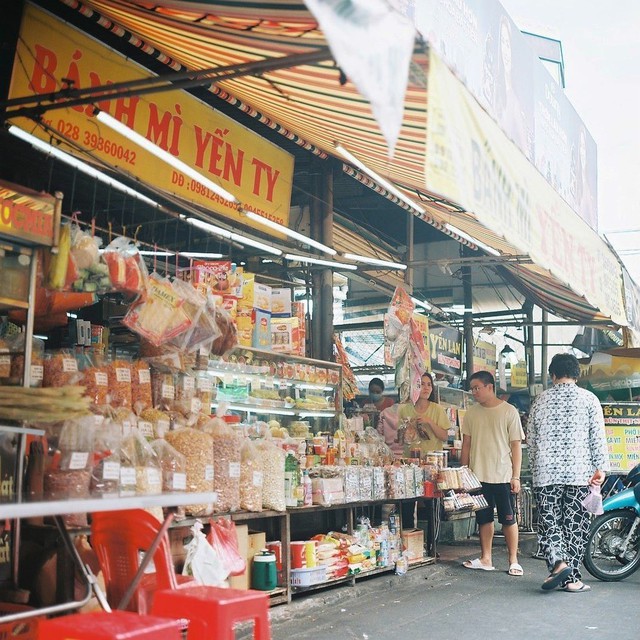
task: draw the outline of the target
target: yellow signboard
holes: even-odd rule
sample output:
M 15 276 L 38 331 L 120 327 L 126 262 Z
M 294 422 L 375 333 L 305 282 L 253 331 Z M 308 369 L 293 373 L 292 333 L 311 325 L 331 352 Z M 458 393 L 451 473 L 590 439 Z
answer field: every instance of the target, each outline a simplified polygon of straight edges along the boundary
M 94 104 L 49 111 L 44 116 L 44 123 L 71 141 L 70 145 L 62 144 L 61 149 L 75 154 L 78 150 L 71 145 L 88 150 L 98 158 L 155 187 L 212 210 L 240 222 L 240 208 L 246 208 L 286 226 L 288 222 L 294 161 L 293 156 L 184 91 L 176 90 L 95 102 L 95 105 L 234 195 L 240 203 L 231 203 L 197 182 L 96 120 Z M 58 91 L 63 87 L 62 79 L 71 80 L 76 88 L 102 85 L 151 77 L 150 73 L 111 49 L 27 3 L 19 38 L 9 97 L 13 98 Z M 17 118 L 12 123 L 49 141 L 50 136 L 27 119 Z M 264 230 L 262 226 L 242 217 L 242 223 Z
M 474 342 L 473 351 L 473 373 L 483 370 L 490 372 L 495 378 L 497 364 L 496 357 L 496 346 L 488 342 L 482 340 L 478 340 Z
M 528 386 L 527 366 L 525 361 L 521 361 L 516 364 L 512 366 L 510 370 L 511 372 L 510 386 L 513 388 L 524 388 Z
M 602 403 L 610 464 L 612 473 L 627 472 L 640 462 L 640 403 L 634 402 L 627 403 Z

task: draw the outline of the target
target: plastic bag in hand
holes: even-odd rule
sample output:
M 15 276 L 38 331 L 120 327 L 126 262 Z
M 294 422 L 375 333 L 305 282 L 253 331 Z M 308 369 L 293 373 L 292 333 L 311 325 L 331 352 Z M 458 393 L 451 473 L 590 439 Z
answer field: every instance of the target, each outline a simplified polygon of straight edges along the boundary
M 602 502 L 602 497 L 600 487 L 599 485 L 589 485 L 589 493 L 586 498 L 582 502 L 582 504 L 587 511 L 595 515 L 600 515 L 604 512 Z

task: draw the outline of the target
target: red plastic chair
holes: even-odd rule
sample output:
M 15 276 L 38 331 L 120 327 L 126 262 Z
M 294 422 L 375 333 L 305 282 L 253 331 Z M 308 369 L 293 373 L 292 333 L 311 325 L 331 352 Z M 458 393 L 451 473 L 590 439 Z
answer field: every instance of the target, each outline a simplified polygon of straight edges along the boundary
M 140 564 L 141 552 L 145 552 L 151 547 L 161 527 L 161 523 L 152 515 L 141 509 L 123 511 L 97 512 L 92 515 L 91 534 L 90 542 L 97 555 L 104 578 L 108 602 L 112 608 L 117 608 L 132 582 Z M 145 573 L 125 610 L 147 615 L 151 610 L 154 593 L 159 590 L 176 589 L 183 585 L 188 586 L 196 583 L 192 577 L 176 575 L 171 555 L 168 536 L 165 532 L 152 558 L 156 573 Z

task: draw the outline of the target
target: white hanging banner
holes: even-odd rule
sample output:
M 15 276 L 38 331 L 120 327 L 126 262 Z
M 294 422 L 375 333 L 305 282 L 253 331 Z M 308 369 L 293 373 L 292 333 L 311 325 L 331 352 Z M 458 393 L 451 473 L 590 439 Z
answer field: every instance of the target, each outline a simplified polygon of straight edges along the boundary
M 370 103 L 374 116 L 389 147 L 389 156 L 392 157 L 402 124 L 404 101 L 408 79 L 409 65 L 413 50 L 415 37 L 415 29 L 412 21 L 393 9 L 383 0 L 352 0 L 348 3 L 334 0 L 305 0 L 306 5 L 316 18 L 326 37 L 333 56 L 347 77 Z

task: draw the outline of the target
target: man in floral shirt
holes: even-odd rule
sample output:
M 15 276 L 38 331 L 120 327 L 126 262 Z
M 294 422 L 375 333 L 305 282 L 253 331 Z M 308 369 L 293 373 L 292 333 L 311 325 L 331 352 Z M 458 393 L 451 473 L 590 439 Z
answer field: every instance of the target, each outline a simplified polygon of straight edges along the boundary
M 581 581 L 580 564 L 584 554 L 590 523 L 590 515 L 582 503 L 589 493 L 589 485 L 601 485 L 609 466 L 602 409 L 596 395 L 576 385 L 580 373 L 578 360 L 571 354 L 556 354 L 550 364 L 548 370 L 554 385 L 536 399 L 529 415 L 527 437 L 535 496 L 538 512 L 538 532 L 543 553 L 551 575 L 542 583 L 542 589 L 551 590 L 561 586 L 566 592 L 577 593 L 591 589 Z

